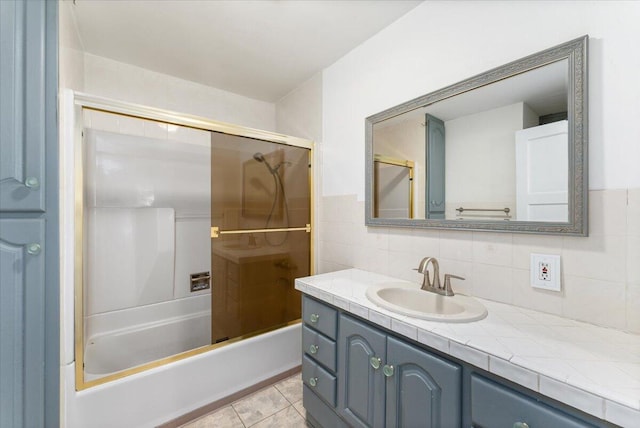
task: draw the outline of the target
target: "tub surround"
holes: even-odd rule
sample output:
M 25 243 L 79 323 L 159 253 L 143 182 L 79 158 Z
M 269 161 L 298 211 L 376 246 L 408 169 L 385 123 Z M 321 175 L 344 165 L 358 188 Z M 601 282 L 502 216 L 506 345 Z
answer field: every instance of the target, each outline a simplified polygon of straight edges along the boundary
M 369 286 L 398 279 L 357 269 L 350 269 L 330 273 L 297 279 L 296 289 L 401 335 L 571 406 L 591 415 L 622 426 L 634 426 L 640 418 L 640 336 L 501 303 L 479 299 L 488 309 L 488 317 L 477 322 L 456 324 L 426 321 L 392 313 L 370 302 L 364 294 Z

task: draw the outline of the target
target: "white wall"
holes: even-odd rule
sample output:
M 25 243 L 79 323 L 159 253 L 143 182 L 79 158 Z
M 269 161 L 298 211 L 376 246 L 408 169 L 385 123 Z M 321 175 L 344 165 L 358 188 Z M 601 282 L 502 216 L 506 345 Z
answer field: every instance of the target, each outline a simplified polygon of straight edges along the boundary
M 634 164 L 634 159 L 640 158 L 640 146 L 631 142 L 640 140 L 640 127 L 633 125 L 640 111 L 638 95 L 640 84 L 636 76 L 640 65 L 640 56 L 631 54 L 629 44 L 640 37 L 640 30 L 636 24 L 640 14 L 640 4 L 636 2 L 595 1 L 589 2 L 545 2 L 525 1 L 507 5 L 503 2 L 434 2 L 426 1 L 326 69 L 323 74 L 324 168 L 323 186 L 325 195 L 357 194 L 362 200 L 364 192 L 363 156 L 364 150 L 364 117 L 500 65 L 586 34 L 590 35 L 589 58 L 589 88 L 590 188 L 595 189 L 640 187 L 640 170 Z M 353 159 L 359 165 L 352 173 L 348 167 Z
M 85 87 L 84 91 L 90 94 L 178 112 L 191 114 L 223 122 L 271 131 L 275 130 L 275 105 L 211 87 L 159 73 L 91 54 L 84 54 Z
M 510 105 L 445 121 L 446 145 L 445 174 L 446 204 L 445 202 L 446 219 L 456 219 L 455 207 L 500 209 L 506 207 L 515 212 L 516 202 L 515 137 L 515 132 L 523 129 L 523 118 L 524 102 Z
M 320 272 L 349 267 L 357 267 L 418 281 L 413 270 L 422 256 L 438 256 L 444 271 L 459 274 L 468 279 L 453 286 L 467 293 L 541 310 L 616 328 L 640 332 L 640 266 L 640 168 L 636 167 L 640 154 L 640 128 L 636 122 L 640 111 L 640 82 L 637 78 L 640 56 L 632 54 L 633 41 L 640 39 L 640 3 L 604 1 L 582 2 L 436 2 L 426 1 L 326 69 L 323 74 L 323 103 L 322 192 L 318 256 Z M 589 33 L 589 114 L 590 236 L 585 238 L 475 232 L 380 228 L 364 228 L 364 121 L 367 116 L 505 63 L 584 35 Z M 529 256 L 531 252 L 562 255 L 564 292 L 558 294 L 533 290 L 529 285 Z

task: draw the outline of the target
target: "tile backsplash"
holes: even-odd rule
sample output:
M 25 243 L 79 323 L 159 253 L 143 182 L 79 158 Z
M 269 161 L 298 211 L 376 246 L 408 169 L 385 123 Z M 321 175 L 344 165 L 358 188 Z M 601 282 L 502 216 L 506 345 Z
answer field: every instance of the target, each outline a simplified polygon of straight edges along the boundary
M 545 235 L 374 227 L 364 227 L 364 201 L 357 201 L 356 195 L 322 197 L 318 217 L 318 274 L 353 267 L 418 282 L 421 275 L 413 270 L 424 256 L 436 256 L 440 262 L 441 274 L 451 273 L 465 277 L 465 281 L 454 281 L 453 288 L 459 292 L 558 315 L 616 329 L 640 333 L 640 189 L 592 190 L 589 194 L 589 237 L 569 237 Z M 530 285 L 530 253 L 554 254 L 562 256 L 562 292 L 533 289 Z

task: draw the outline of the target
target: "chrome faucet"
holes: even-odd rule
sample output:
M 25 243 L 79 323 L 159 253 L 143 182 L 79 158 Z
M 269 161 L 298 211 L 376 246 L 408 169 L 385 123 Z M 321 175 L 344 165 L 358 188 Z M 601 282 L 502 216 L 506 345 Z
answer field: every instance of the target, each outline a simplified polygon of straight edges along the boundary
M 445 296 L 452 296 L 455 294 L 452 289 L 451 284 L 451 278 L 455 278 L 463 280 L 466 279 L 457 275 L 447 274 L 444 275 L 444 286 L 441 285 L 439 275 L 439 264 L 436 258 L 432 257 L 424 257 L 420 263 L 418 268 L 418 272 L 424 275 L 421 289 L 427 291 L 433 292 Z M 433 282 L 430 278 L 428 268 L 429 264 L 433 264 Z

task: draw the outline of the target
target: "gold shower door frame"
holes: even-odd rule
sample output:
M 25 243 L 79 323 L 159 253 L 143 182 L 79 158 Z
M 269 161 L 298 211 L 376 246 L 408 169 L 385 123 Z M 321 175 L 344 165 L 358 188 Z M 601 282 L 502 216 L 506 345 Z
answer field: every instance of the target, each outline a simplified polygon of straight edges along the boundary
M 302 229 L 309 233 L 309 265 L 310 275 L 315 272 L 313 223 L 314 215 L 314 191 L 313 142 L 305 139 L 213 120 L 197 116 L 95 96 L 73 91 L 65 91 L 63 105 L 73 127 L 74 194 L 74 338 L 76 391 L 79 391 L 200 354 L 241 340 L 286 326 L 300 323 L 300 319 L 230 339 L 224 342 L 211 344 L 147 363 L 90 381 L 85 381 L 84 375 L 84 250 L 86 234 L 84 220 L 84 174 L 83 170 L 84 148 L 82 142 L 82 110 L 87 109 L 122 115 L 142 119 L 146 119 L 208 131 L 256 139 L 279 144 L 307 149 L 309 153 L 309 223 Z
M 378 154 L 374 154 L 374 163 L 379 163 L 401 167 L 408 168 L 408 178 L 409 182 L 408 197 L 408 218 L 410 219 L 414 218 L 414 169 L 415 165 L 414 161 L 398 159 Z M 378 212 L 378 205 L 379 199 L 377 186 L 374 190 L 374 196 L 374 212 Z M 373 181 L 377 184 L 377 179 Z

